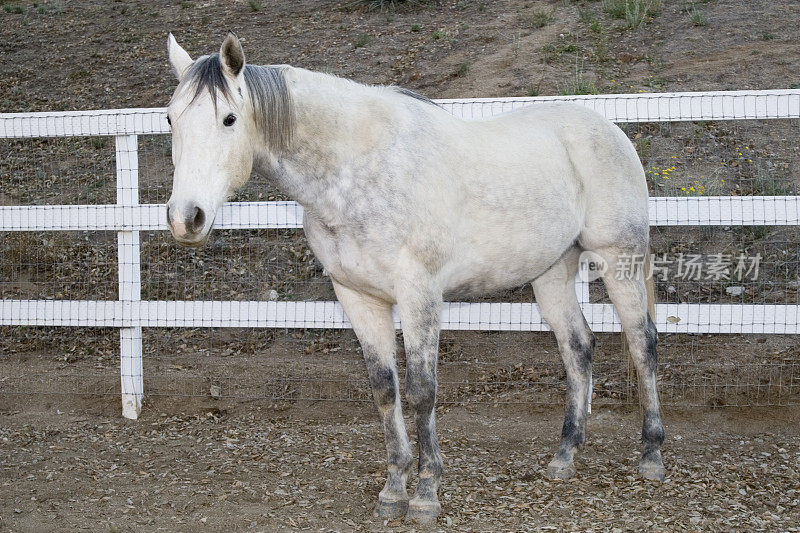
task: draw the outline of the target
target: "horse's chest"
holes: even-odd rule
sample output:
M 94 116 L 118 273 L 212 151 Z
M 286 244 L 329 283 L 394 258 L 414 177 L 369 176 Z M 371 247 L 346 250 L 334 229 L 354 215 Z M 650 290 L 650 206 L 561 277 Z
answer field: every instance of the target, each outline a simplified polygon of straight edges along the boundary
M 354 228 L 339 228 L 335 231 L 307 216 L 304 224 L 305 230 L 310 246 L 330 277 L 339 284 L 389 300 L 394 297 L 389 264 L 386 260 L 386 254 L 379 244 L 367 239 Z

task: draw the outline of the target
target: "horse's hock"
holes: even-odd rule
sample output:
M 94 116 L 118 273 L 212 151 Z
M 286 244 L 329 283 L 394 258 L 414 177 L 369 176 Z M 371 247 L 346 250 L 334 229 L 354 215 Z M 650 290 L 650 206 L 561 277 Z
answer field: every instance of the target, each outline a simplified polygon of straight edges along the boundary
M 167 237 L 164 205 L 170 183 L 169 136 L 162 109 L 0 115 L 0 232 L 0 317 L 2 321 L 0 394 L 40 396 L 50 394 L 124 395 L 128 416 L 136 416 L 142 395 L 225 397 L 290 402 L 301 400 L 372 401 L 355 339 L 324 274 L 303 239 L 301 208 L 256 179 L 216 217 L 215 236 L 204 251 L 178 250 Z M 639 150 L 650 185 L 651 240 L 656 262 L 661 397 L 672 405 L 797 405 L 800 389 L 798 251 L 797 141 L 800 90 L 567 97 L 620 122 Z M 445 305 L 440 353 L 440 398 L 441 402 L 562 403 L 564 378 L 556 349 L 527 286 L 489 299 Z M 575 286 L 588 321 L 598 338 L 593 381 L 593 405 L 637 403 L 637 391 L 621 353 L 618 321 L 600 283 L 579 283 Z M 482 117 L 552 98 L 441 100 L 442 107 L 463 117 Z

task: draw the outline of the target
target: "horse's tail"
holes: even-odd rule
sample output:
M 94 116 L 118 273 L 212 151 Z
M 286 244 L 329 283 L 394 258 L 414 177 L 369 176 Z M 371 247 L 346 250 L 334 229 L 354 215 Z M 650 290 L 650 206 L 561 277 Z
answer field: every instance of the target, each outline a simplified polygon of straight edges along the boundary
M 656 291 L 655 282 L 652 270 L 652 256 L 648 253 L 645 258 L 644 265 L 644 272 L 647 295 L 647 306 L 650 318 L 655 324 L 656 319 L 655 312 L 655 303 Z

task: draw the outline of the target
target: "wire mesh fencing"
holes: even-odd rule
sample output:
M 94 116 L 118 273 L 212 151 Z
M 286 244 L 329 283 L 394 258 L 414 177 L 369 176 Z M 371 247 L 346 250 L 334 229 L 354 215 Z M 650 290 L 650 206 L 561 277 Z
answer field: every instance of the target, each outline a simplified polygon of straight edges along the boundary
M 255 175 L 222 214 L 207 246 L 199 250 L 178 249 L 166 229 L 163 205 L 171 190 L 170 141 L 162 110 L 126 110 L 120 112 L 49 114 L 45 117 L 0 116 L 0 317 L 0 395 L 97 394 L 261 399 L 272 402 L 316 401 L 372 401 L 357 342 L 335 300 L 330 284 L 299 228 L 299 209 L 264 179 Z M 800 308 L 798 211 L 800 91 L 755 92 L 706 95 L 609 95 L 579 98 L 617 120 L 640 152 L 651 194 L 651 247 L 656 266 L 661 394 L 667 405 L 795 405 L 800 403 Z M 452 303 L 444 310 L 440 355 L 440 398 L 442 402 L 562 403 L 565 380 L 555 342 L 538 314 L 532 290 L 528 285 L 472 302 Z M 598 337 L 594 371 L 594 403 L 599 405 L 637 402 L 636 378 L 623 354 L 619 325 L 601 282 L 593 281 L 578 287 L 588 319 Z M 450 112 L 476 119 L 543 99 L 441 101 Z

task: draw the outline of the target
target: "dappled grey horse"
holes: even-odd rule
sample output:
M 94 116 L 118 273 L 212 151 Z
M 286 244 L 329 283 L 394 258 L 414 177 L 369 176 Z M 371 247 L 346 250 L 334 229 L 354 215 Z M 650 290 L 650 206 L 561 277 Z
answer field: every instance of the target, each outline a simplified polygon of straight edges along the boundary
M 441 512 L 437 494 L 443 465 L 436 432 L 437 357 L 443 298 L 472 297 L 532 282 L 538 307 L 555 334 L 567 373 L 567 405 L 560 446 L 547 471 L 554 478 L 572 477 L 575 449 L 584 442 L 594 340 L 577 300 L 573 283 L 582 250 L 598 253 L 609 266 L 603 281 L 620 318 L 639 378 L 644 413 L 640 473 L 648 479 L 664 479 L 660 448 L 664 439 L 656 387 L 656 329 L 648 314 L 648 290 L 641 264 L 630 276 L 615 276 L 618 257 L 649 255 L 648 193 L 643 170 L 632 144 L 618 127 L 588 108 L 568 103 L 538 104 L 488 120 L 468 122 L 454 117 L 425 98 L 397 87 L 376 87 L 288 66 L 247 66 L 239 39 L 229 33 L 218 53 L 193 60 L 169 35 L 169 59 L 179 82 L 168 108 L 173 138 L 174 182 L 166 213 L 174 238 L 185 247 L 205 244 L 220 205 L 256 171 L 298 201 L 305 209 L 304 229 L 312 249 L 330 276 L 338 298 L 360 341 L 374 396 L 384 427 L 389 474 L 376 506 L 378 516 L 432 521 Z M 404 392 L 417 424 L 419 454 L 417 487 L 410 502 L 405 485 L 414 460 L 401 409 L 392 308 L 395 303 L 401 320 L 407 367 Z

